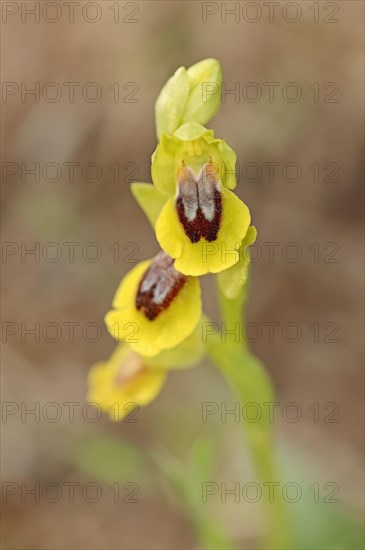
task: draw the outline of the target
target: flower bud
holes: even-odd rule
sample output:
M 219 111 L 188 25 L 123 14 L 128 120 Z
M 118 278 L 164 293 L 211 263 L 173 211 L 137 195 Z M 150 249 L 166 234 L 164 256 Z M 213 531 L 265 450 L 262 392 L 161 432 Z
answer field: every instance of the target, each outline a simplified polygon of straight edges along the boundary
M 157 136 L 160 140 L 161 133 L 172 134 L 180 125 L 188 98 L 190 88 L 190 84 L 186 69 L 181 66 L 167 82 L 161 91 L 157 99 L 155 106 L 155 112 Z
M 204 125 L 210 121 L 217 113 L 220 107 L 221 87 L 222 76 L 221 69 L 219 62 L 214 59 L 206 59 L 190 67 L 187 71 L 190 83 L 190 88 L 189 95 L 181 123 L 190 122 L 195 122 Z
M 155 107 L 156 124 L 158 140 L 163 132 L 168 135 L 173 134 L 178 127 L 187 122 L 193 122 L 205 125 L 218 112 L 220 105 L 220 89 L 222 76 L 219 62 L 214 59 L 206 59 L 192 66 L 187 70 L 183 67 L 179 68 L 167 82 L 158 96 Z

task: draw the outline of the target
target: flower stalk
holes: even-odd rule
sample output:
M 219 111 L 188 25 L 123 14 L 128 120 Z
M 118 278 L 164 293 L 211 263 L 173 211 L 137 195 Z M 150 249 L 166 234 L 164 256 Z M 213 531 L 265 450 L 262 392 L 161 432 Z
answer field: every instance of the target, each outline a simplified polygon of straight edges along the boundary
M 253 402 L 262 413 L 262 417 L 256 422 L 245 422 L 245 436 L 258 479 L 261 484 L 269 482 L 278 482 L 280 478 L 276 462 L 273 426 L 269 419 L 269 409 L 265 404 L 275 402 L 275 392 L 271 381 L 262 364 L 248 349 L 247 342 L 222 342 L 221 334 L 214 334 L 208 343 L 208 352 L 211 359 L 233 390 L 241 403 Z M 289 542 L 288 525 L 285 509 L 285 504 L 278 491 L 272 502 L 265 502 L 264 514 L 266 526 L 266 532 L 263 542 L 263 549 L 283 549 L 290 548 Z M 227 298 L 222 291 L 219 284 L 216 285 L 218 299 L 222 321 L 229 330 L 238 323 L 240 327 L 244 321 L 242 311 L 245 304 L 247 293 L 247 283 L 240 295 L 234 299 Z

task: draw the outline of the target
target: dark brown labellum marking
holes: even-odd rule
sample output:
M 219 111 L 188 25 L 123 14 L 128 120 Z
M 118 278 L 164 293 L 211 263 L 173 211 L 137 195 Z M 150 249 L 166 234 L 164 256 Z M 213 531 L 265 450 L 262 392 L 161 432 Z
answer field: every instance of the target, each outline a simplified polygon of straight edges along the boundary
M 175 270 L 173 264 L 174 260 L 162 251 L 155 258 L 152 264 L 146 271 L 142 277 L 139 284 L 136 297 L 136 308 L 144 313 L 147 319 L 151 321 L 155 319 L 159 314 L 168 308 L 187 281 L 187 277 Z
M 184 165 L 181 169 L 178 179 L 178 195 L 176 201 L 176 205 L 178 216 L 186 234 L 192 243 L 199 242 L 202 237 L 209 242 L 216 241 L 219 230 L 222 216 L 222 197 L 219 190 L 217 176 L 212 162 L 204 165 L 199 175 L 196 177 L 192 170 Z

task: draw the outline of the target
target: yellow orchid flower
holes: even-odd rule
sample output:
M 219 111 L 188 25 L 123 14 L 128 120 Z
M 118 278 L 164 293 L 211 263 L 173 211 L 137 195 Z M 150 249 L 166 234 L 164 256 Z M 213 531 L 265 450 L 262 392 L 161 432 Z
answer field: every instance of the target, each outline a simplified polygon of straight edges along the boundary
M 196 123 L 186 123 L 174 132 L 172 136 L 163 134 L 160 142 L 152 158 L 152 174 L 153 182 L 158 191 L 168 197 L 159 215 L 155 226 L 157 239 L 163 250 L 175 260 L 175 269 L 185 275 L 198 276 L 211 272 L 217 273 L 226 269 L 238 262 L 240 245 L 247 232 L 250 222 L 249 208 L 230 190 L 236 186 L 235 169 L 236 156 L 232 149 L 222 140 L 214 138 L 213 131 L 208 130 Z
M 121 344 L 116 349 L 108 361 L 95 364 L 89 371 L 88 380 L 88 392 L 87 397 L 88 401 L 96 404 L 109 415 L 112 420 L 119 421 L 132 412 L 138 406 L 144 406 L 150 403 L 159 394 L 165 381 L 167 373 L 166 369 L 150 368 L 144 364 L 143 358 L 131 350 L 130 346 Z
M 153 357 L 145 357 L 138 355 L 128 344 L 118 344 L 109 360 L 98 363 L 91 367 L 88 377 L 88 392 L 87 397 L 88 401 L 96 404 L 109 415 L 112 420 L 119 421 L 132 412 L 138 406 L 146 406 L 157 397 L 162 388 L 169 370 L 192 367 L 200 361 L 204 354 L 204 345 L 201 337 L 202 325 L 204 318 L 202 318 L 190 336 L 173 349 L 164 351 Z
M 144 356 L 155 356 L 163 350 L 175 347 L 193 332 L 201 316 L 201 293 L 198 279 L 181 274 L 174 268 L 172 259 L 162 251 L 155 258 L 140 263 L 125 276 L 116 292 L 113 303 L 113 309 L 107 313 L 105 320 L 108 330 L 116 340 L 128 343 L 133 350 Z

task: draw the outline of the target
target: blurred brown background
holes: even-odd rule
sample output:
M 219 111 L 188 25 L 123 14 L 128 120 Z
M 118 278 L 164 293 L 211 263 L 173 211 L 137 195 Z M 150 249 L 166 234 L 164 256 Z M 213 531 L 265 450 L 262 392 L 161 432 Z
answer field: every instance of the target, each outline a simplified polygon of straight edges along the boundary
M 335 482 L 339 488 L 339 507 L 356 523 L 363 513 L 363 213 L 363 3 L 357 1 L 280 3 L 272 16 L 265 4 L 186 1 L 86 2 L 75 2 L 72 19 L 66 2 L 2 2 L 2 115 L 3 277 L 2 298 L 3 345 L 2 378 L 3 422 L 2 481 L 14 484 L 16 494 L 3 496 L 3 548 L 85 549 L 90 548 L 194 548 L 199 545 L 185 509 L 173 498 L 167 498 L 162 476 L 141 466 L 130 472 L 130 461 L 120 462 L 122 477 L 140 484 L 139 504 L 114 503 L 110 486 L 113 480 L 102 477 L 109 465 L 98 460 L 94 445 L 103 440 L 135 444 L 147 453 L 161 444 L 183 460 L 197 436 L 207 434 L 216 442 L 216 480 L 241 480 L 239 428 L 233 421 L 201 423 L 202 401 L 235 402 L 212 365 L 171 374 L 159 399 L 139 414 L 139 423 L 114 425 L 105 417 L 94 423 L 81 414 L 89 365 L 108 357 L 114 346 L 102 324 L 119 280 L 134 264 L 157 253 L 158 247 L 153 233 L 129 190 L 131 180 L 150 181 L 150 157 L 156 145 L 153 105 L 164 82 L 179 65 L 188 66 L 208 56 L 221 61 L 226 90 L 238 89 L 239 97 L 227 93 L 219 114 L 209 125 L 236 150 L 239 163 L 238 195 L 249 205 L 258 234 L 247 319 L 263 332 L 251 347 L 265 363 L 276 384 L 280 412 L 287 402 L 295 402 L 304 412 L 299 422 L 291 423 L 278 413 L 278 444 L 294 462 L 300 462 L 310 482 Z M 212 512 L 240 547 L 251 547 L 262 529 L 257 511 L 251 504 L 213 501 Z M 77 496 L 72 504 L 64 493 L 58 503 L 21 494 L 20 483 L 29 488 L 52 481 L 62 487 L 67 482 L 100 482 L 104 496 L 94 505 Z M 204 278 L 205 310 L 217 317 L 211 278 Z M 59 404 L 63 418 L 52 423 L 42 409 L 48 402 Z M 70 423 L 64 402 L 76 402 L 75 421 Z M 330 533 L 323 547 L 340 548 Z M 271 342 L 267 323 L 278 323 Z M 324 420 L 333 409 L 336 423 Z M 234 17 L 223 12 L 239 5 Z M 24 407 L 37 410 L 36 415 L 25 415 Z M 272 102 L 267 83 L 275 83 Z M 74 339 L 69 338 L 70 323 L 74 323 Z M 70 243 L 74 243 L 74 262 L 70 258 Z M 319 412 L 319 422 L 314 422 L 314 405 Z M 267 163 L 275 163 L 273 178 Z M 37 9 L 36 15 L 27 15 L 27 9 Z M 276 243 L 271 257 L 268 243 Z M 300 88 L 301 98 L 291 102 Z M 24 93 L 33 87 L 35 95 Z

